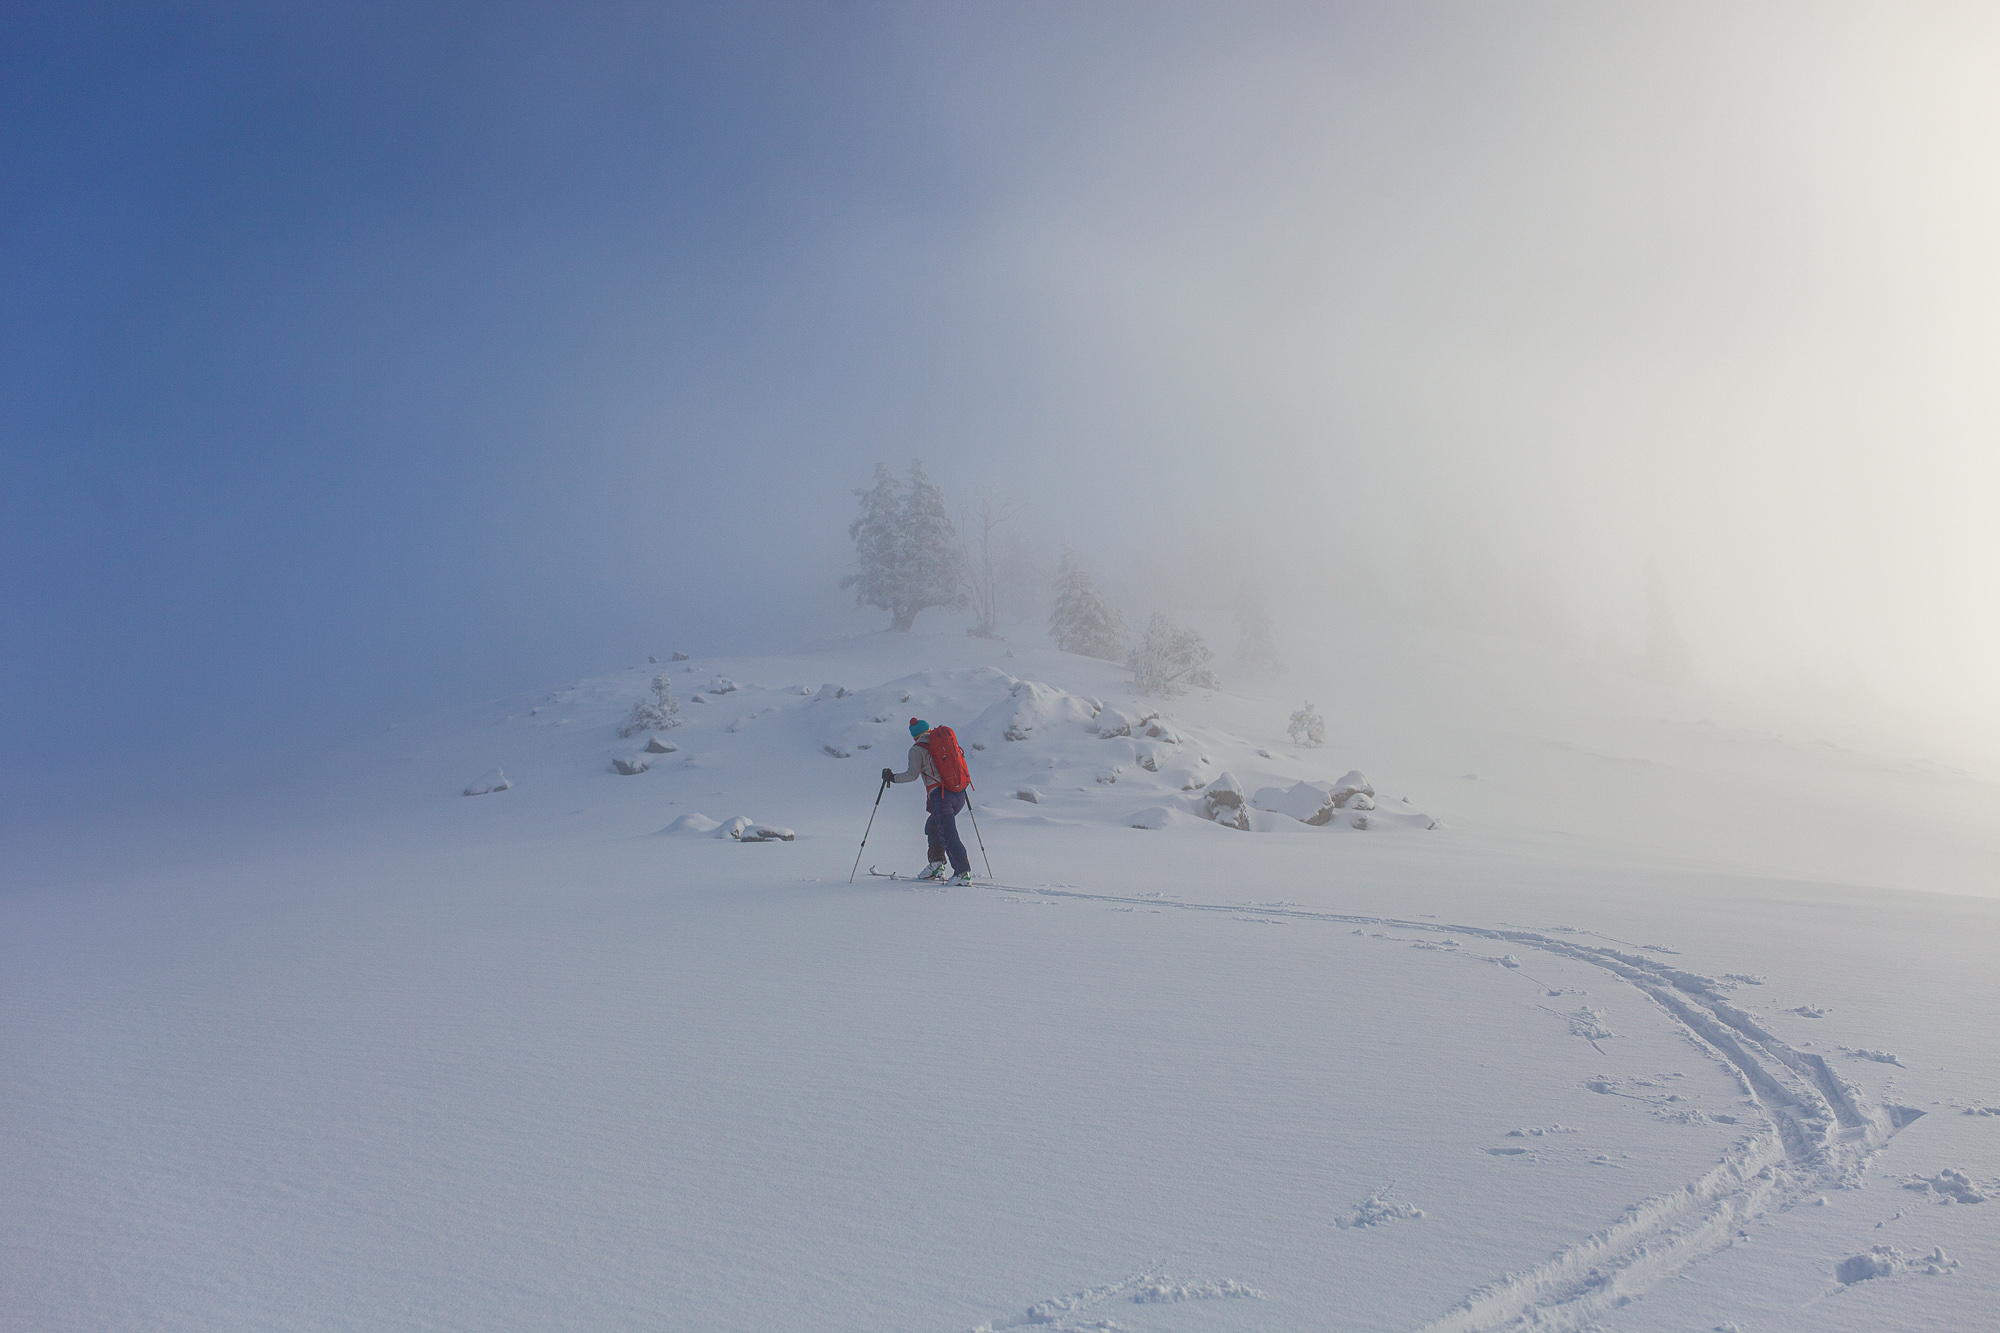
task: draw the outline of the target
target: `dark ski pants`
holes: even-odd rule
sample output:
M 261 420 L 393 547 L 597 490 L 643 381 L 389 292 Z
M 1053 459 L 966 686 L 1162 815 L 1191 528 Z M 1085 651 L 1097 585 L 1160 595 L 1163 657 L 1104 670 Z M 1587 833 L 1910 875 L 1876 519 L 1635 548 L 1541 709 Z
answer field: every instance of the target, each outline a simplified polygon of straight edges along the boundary
M 948 791 L 941 786 L 931 790 L 927 798 L 927 807 L 930 814 L 925 826 L 925 832 L 933 849 L 941 845 L 947 854 L 954 873 L 969 874 L 971 862 L 955 825 L 955 816 L 966 807 L 966 793 Z

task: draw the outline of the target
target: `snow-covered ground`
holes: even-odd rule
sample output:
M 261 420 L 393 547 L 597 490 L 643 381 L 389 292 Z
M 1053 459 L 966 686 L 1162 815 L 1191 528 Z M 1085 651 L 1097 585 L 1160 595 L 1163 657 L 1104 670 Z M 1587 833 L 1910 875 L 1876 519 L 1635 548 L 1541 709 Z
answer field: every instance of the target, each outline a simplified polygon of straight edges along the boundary
M 1444 636 L 1322 645 L 1327 666 L 1165 700 L 1135 697 L 1121 668 L 1032 645 L 926 633 L 861 637 L 780 657 L 662 660 L 323 752 L 290 746 L 252 780 L 123 819 L 15 830 L 0 903 L 0 1328 L 1366 1329 L 1988 1329 L 2000 1312 L 2000 786 L 1973 761 L 1880 738 L 1765 728 L 1699 697 L 1599 674 L 1514 645 Z M 953 725 L 969 749 L 991 882 L 950 890 L 868 874 L 921 867 L 920 795 L 892 787 L 848 883 L 882 766 L 903 767 L 910 716 Z M 666 672 L 683 725 L 620 739 L 618 725 Z M 1293 744 L 1285 720 L 1309 696 L 1328 720 L 1324 747 Z

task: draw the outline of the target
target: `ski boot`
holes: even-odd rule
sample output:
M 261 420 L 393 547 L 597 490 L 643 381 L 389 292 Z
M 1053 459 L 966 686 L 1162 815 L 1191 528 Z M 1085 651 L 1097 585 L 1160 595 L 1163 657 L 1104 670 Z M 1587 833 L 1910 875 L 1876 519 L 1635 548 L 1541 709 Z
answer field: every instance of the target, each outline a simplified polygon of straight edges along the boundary
M 940 861 L 930 863 L 915 877 L 919 880 L 942 880 L 946 877 L 947 863 Z
M 973 882 L 970 870 L 954 874 L 951 878 L 946 881 L 946 886 L 968 886 Z

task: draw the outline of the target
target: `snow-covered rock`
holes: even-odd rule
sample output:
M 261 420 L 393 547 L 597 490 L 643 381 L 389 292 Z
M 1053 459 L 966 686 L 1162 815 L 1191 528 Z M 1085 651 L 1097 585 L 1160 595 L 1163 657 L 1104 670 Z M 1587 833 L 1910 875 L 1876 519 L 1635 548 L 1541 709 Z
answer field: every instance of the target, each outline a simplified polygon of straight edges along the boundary
M 1208 814 L 1213 817 L 1225 811 L 1236 811 L 1245 805 L 1245 792 L 1241 783 L 1231 772 L 1225 771 L 1207 784 L 1204 794 Z
M 750 824 L 738 830 L 735 836 L 739 842 L 752 843 L 778 841 L 793 841 L 796 835 L 793 830 L 777 826 L 758 824 Z
M 1104 739 L 1110 739 L 1116 737 L 1128 737 L 1132 735 L 1136 720 L 1119 709 L 1106 707 L 1095 718 L 1095 734 Z
M 614 771 L 622 775 L 637 775 L 648 771 L 652 761 L 643 755 L 616 756 L 611 760 Z
M 655 754 L 664 754 L 677 752 L 679 747 L 659 736 L 654 736 L 649 739 L 644 747 L 645 752 Z
M 512 784 L 499 766 L 490 769 L 481 777 L 465 787 L 463 793 L 467 797 L 510 790 Z
M 1358 770 L 1351 770 L 1333 785 L 1330 794 L 1337 807 L 1344 808 L 1350 796 L 1358 792 L 1371 798 L 1375 795 L 1374 789 L 1363 773 Z

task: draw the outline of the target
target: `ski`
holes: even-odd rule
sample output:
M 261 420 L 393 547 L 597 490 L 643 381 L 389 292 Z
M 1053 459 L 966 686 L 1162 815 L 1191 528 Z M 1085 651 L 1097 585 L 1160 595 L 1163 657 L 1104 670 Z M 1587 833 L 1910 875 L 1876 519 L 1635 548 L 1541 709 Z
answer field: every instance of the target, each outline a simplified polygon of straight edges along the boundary
M 947 885 L 947 879 L 928 879 L 919 874 L 908 874 L 896 871 L 885 872 L 880 870 L 875 865 L 871 865 L 868 873 L 873 876 L 906 883 L 922 883 L 933 884 L 943 887 Z M 1001 887 L 991 880 L 975 876 L 966 887 Z

